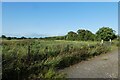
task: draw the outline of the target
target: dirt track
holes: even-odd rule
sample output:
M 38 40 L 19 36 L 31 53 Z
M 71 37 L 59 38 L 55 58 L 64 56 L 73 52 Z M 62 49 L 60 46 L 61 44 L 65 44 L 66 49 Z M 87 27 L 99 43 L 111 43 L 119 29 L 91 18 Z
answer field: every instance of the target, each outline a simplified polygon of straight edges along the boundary
M 67 76 L 65 77 L 70 78 L 117 78 L 118 76 L 118 51 L 117 49 L 111 52 L 106 54 L 102 54 L 87 61 L 83 61 L 79 63 L 64 69 L 65 70 L 61 70 L 67 74 Z

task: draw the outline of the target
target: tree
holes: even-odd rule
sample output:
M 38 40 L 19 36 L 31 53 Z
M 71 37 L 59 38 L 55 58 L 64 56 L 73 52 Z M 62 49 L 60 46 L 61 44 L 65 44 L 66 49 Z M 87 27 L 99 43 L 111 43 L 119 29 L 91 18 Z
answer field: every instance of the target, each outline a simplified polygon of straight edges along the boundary
M 17 37 L 10 37 L 13 39 L 17 39 Z
M 91 31 L 87 30 L 86 31 L 84 38 L 85 41 L 90 40 L 92 40 L 92 42 L 95 38 L 95 36 Z
M 84 40 L 84 36 L 86 32 L 84 29 L 80 29 L 77 31 L 78 35 L 78 40 L 82 40 L 83 41 Z
M 26 37 L 22 36 L 21 39 L 28 39 Z
M 3 38 L 6 38 L 6 36 L 4 35 L 0 36 Z
M 11 40 L 12 38 L 11 37 L 7 37 L 7 40 Z
M 86 41 L 89 40 L 94 40 L 95 36 L 91 31 L 82 29 L 80 29 L 77 31 L 78 35 L 78 40 Z
M 77 40 L 77 33 L 76 33 L 72 31 L 68 32 L 66 39 L 69 40 Z
M 106 41 L 109 41 L 111 39 L 112 40 L 118 37 L 115 35 L 115 31 L 111 28 L 107 27 L 103 27 L 99 29 L 96 33 L 96 37 L 98 40 L 102 40 L 102 39 Z

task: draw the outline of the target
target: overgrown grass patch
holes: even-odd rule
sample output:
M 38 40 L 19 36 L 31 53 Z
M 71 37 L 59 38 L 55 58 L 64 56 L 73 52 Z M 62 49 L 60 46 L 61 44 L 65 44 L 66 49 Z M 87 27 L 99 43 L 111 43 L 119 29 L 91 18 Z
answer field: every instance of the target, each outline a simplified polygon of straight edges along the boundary
M 49 40 L 11 40 L 6 40 L 2 42 L 2 48 L 3 48 L 2 52 L 3 74 L 3 79 L 9 79 L 14 80 L 18 79 L 18 77 L 22 80 L 32 79 L 49 78 L 64 78 L 65 76 L 62 72 L 62 74 L 56 71 L 59 69 L 61 69 L 67 67 L 76 63 L 80 61 L 85 60 L 88 58 L 99 55 L 103 53 L 108 53 L 106 52 L 110 51 L 110 46 L 102 45 L 100 45 L 100 42 L 93 42 L 87 41 L 89 42 L 79 41 L 71 41 Z M 14 78 L 13 76 L 14 74 Z

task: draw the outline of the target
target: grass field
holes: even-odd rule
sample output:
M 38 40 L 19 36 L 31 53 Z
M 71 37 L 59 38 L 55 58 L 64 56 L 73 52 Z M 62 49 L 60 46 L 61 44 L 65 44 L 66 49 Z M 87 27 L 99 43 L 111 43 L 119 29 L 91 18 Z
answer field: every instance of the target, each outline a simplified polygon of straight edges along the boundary
M 3 74 L 3 79 L 8 79 L 15 80 L 19 78 L 19 80 L 33 79 L 48 78 L 65 78 L 65 77 L 64 73 L 62 73 L 56 72 L 60 69 L 67 67 L 76 63 L 82 60 L 85 60 L 91 57 L 93 57 L 101 54 L 106 53 L 111 50 L 111 48 L 117 44 L 117 41 L 114 41 L 111 46 L 107 46 L 110 45 L 108 42 L 105 44 L 101 45 L 99 41 L 98 42 L 96 41 L 74 41 L 56 40 L 48 40 L 30 39 L 26 39 L 24 40 L 3 40 L 2 43 L 2 56 Z

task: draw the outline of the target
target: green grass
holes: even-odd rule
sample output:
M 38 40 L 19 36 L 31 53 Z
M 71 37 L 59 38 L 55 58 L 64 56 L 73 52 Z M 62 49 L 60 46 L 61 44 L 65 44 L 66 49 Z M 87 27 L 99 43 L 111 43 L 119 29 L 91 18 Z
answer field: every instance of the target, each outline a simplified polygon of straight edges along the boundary
M 111 47 L 107 45 L 100 45 L 100 42 L 84 41 L 74 41 L 56 40 L 41 40 L 35 39 L 37 40 L 29 39 L 25 40 L 3 40 L 2 43 L 2 53 L 3 75 L 3 79 L 9 79 L 14 80 L 18 79 L 18 76 L 21 80 L 26 79 L 31 79 L 50 78 L 63 78 L 66 76 L 62 73 L 59 73 L 57 70 L 67 67 L 76 63 L 82 60 L 86 60 L 87 58 L 102 54 L 103 53 L 108 53 L 106 52 L 110 51 Z M 28 46 L 30 46 L 30 47 L 28 50 Z

